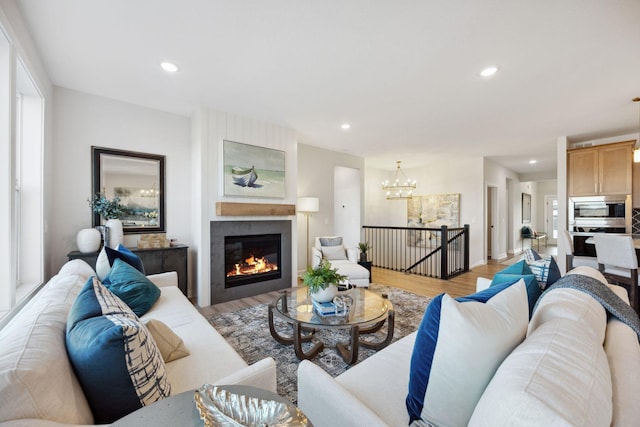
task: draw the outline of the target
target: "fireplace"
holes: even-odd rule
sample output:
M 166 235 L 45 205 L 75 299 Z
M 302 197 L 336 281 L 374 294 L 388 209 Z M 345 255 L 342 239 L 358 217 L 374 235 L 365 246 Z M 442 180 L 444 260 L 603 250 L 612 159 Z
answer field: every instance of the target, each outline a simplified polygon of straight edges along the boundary
M 281 272 L 279 268 L 281 255 L 281 234 L 261 234 L 246 236 L 225 236 L 225 288 L 281 278 Z
M 291 220 L 269 220 L 265 221 L 210 221 L 211 244 L 210 260 L 211 299 L 212 303 L 219 303 L 292 287 L 292 263 Z

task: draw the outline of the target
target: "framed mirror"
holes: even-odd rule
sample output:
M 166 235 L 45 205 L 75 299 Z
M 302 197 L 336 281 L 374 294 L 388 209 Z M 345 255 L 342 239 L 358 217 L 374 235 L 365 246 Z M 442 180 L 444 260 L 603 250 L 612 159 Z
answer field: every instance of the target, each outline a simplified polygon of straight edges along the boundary
M 140 233 L 165 232 L 165 156 L 122 150 L 111 149 L 99 147 L 92 147 L 92 197 L 99 193 L 103 194 L 109 199 L 120 196 L 120 203 L 125 209 L 125 214 L 121 219 L 123 226 L 124 233 Z M 99 215 L 94 213 L 92 222 L 93 226 L 103 225 L 104 220 Z

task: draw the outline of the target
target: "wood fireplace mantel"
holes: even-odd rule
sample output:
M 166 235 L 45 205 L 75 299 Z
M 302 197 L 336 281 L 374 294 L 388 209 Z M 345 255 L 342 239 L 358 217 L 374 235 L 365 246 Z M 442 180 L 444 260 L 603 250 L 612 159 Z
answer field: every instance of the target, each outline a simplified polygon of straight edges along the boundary
M 223 202 L 216 202 L 216 215 L 223 216 L 280 216 L 295 215 L 295 205 L 291 204 L 273 204 L 251 203 Z

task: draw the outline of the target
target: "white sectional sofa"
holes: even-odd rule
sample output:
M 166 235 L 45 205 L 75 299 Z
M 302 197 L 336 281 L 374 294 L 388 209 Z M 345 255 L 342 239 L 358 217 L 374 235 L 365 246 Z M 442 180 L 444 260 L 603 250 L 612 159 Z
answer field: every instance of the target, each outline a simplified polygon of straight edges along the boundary
M 502 362 L 475 406 L 469 425 L 484 426 L 508 426 L 521 425 L 544 426 L 631 426 L 640 424 L 640 347 L 637 336 L 629 326 L 614 318 L 607 319 L 605 311 L 597 301 L 585 293 L 572 289 L 554 289 L 543 298 L 529 323 L 525 339 Z M 316 365 L 304 360 L 298 368 L 298 404 L 316 427 L 331 426 L 409 426 L 409 416 L 405 404 L 409 384 L 411 359 L 416 336 L 414 332 L 351 368 L 334 379 Z M 591 267 L 579 267 L 570 273 L 588 275 L 606 283 L 604 277 Z M 625 288 L 609 285 L 614 292 L 628 303 Z M 447 411 L 455 412 L 460 404 L 453 399 Z M 458 360 L 459 365 L 473 363 L 469 360 Z
M 95 272 L 84 261 L 75 260 L 67 263 L 44 287 L 0 332 L 0 426 L 13 426 L 93 425 L 93 415 L 67 356 L 65 345 L 66 320 L 71 306 L 82 287 Z M 140 320 L 158 319 L 170 327 L 183 341 L 190 355 L 165 364 L 172 395 L 195 389 L 206 383 L 223 384 L 246 384 L 276 392 L 276 368 L 273 358 L 267 358 L 249 366 L 183 295 L 177 286 L 177 275 L 173 272 L 148 276 L 161 290 L 160 298 Z

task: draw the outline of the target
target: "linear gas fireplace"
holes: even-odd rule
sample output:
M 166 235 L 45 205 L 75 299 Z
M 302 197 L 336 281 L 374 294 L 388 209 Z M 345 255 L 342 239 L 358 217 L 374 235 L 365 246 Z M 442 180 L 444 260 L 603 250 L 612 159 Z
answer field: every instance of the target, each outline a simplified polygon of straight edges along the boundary
M 246 236 L 225 236 L 225 288 L 281 278 L 281 272 L 279 268 L 281 255 L 281 234 L 261 234 Z
M 269 220 L 267 221 L 211 221 L 211 295 L 212 303 L 218 303 L 260 294 L 276 290 L 290 288 L 292 284 L 291 241 L 291 220 Z

